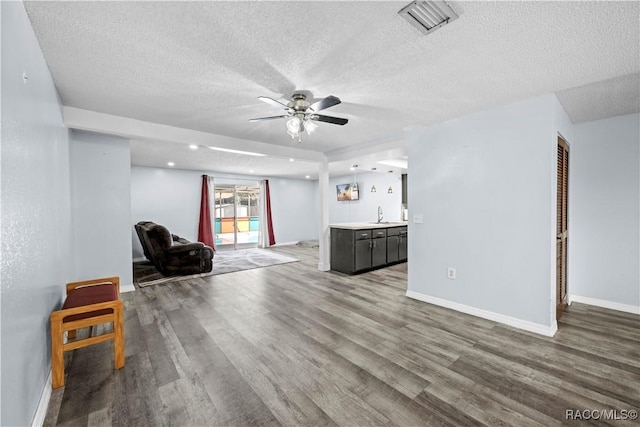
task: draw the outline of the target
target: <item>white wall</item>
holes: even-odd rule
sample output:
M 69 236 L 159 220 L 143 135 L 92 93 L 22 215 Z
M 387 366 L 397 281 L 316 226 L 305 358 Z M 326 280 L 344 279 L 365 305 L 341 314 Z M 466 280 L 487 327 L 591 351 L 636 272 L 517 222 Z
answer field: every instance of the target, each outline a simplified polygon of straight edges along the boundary
M 570 155 L 568 292 L 573 297 L 585 297 L 635 308 L 636 313 L 640 308 L 640 114 L 631 114 L 576 125 L 575 143 L 571 144 Z
M 556 164 L 552 155 L 556 142 L 554 134 L 554 95 L 546 95 L 504 107 L 496 108 L 414 131 L 409 134 L 409 179 L 410 221 L 415 214 L 423 214 L 424 224 L 409 223 L 409 293 L 460 309 L 473 309 L 501 320 L 544 333 L 549 333 L 553 326 L 550 301 L 552 293 L 553 242 L 552 188 Z M 447 267 L 457 268 L 457 280 L 447 279 Z
M 196 241 L 200 207 L 201 179 L 202 174 L 214 176 L 217 181 L 245 183 L 249 180 L 260 181 L 263 177 L 225 175 L 208 172 L 132 166 L 131 171 L 131 219 L 130 226 L 133 245 L 133 258 L 142 257 L 142 249 L 132 225 L 145 219 L 164 225 L 173 233 L 192 241 Z M 275 178 L 268 178 L 270 183 L 272 218 L 276 243 L 287 243 L 310 239 L 317 239 L 317 182 Z
M 336 194 L 336 185 L 341 184 L 353 183 L 354 176 L 352 175 L 331 178 L 329 185 L 329 223 L 362 222 L 376 221 L 378 206 L 382 208 L 384 221 L 399 221 L 401 217 L 402 189 L 401 176 L 397 174 L 370 172 L 356 174 L 356 178 L 359 188 L 359 200 L 349 201 L 338 201 Z M 371 194 L 370 189 L 375 184 L 376 192 Z M 393 194 L 387 192 L 389 187 L 392 187 Z
M 272 212 L 272 219 L 276 244 L 297 242 L 303 240 L 318 240 L 318 189 L 317 182 L 312 181 L 276 178 L 269 178 Z
M 133 246 L 133 258 L 143 257 L 143 251 L 133 225 L 140 221 L 152 221 L 165 226 L 173 233 L 192 241 L 196 241 L 199 216 L 202 173 L 193 171 L 131 166 L 131 216 L 129 228 Z
M 62 122 L 59 98 L 22 3 L 2 1 L 0 5 L 2 41 L 1 49 L 2 99 L 1 164 L 1 275 L 1 386 L 2 392 L 0 425 L 6 426 L 31 425 L 43 390 L 50 390 L 47 380 L 50 370 L 50 345 L 49 314 L 61 304 L 65 285 L 71 274 L 71 228 L 69 166 L 69 135 Z M 21 77 L 25 71 L 29 78 L 26 85 Z
M 73 209 L 75 260 L 75 281 L 101 277 L 119 276 L 123 287 L 132 284 L 130 223 L 131 213 L 130 184 L 130 146 L 128 140 L 113 136 L 74 131 L 71 134 L 72 201 Z

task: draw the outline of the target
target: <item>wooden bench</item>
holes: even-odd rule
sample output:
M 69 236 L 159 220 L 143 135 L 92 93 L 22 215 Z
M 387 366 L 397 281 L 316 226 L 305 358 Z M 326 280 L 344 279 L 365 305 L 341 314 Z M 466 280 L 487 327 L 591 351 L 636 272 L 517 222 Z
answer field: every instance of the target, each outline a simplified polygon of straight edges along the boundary
M 124 347 L 124 314 L 123 304 L 119 297 L 119 277 L 104 278 L 70 283 L 66 286 L 67 297 L 61 309 L 53 312 L 50 317 L 51 321 L 51 329 L 52 351 L 51 355 L 52 375 L 52 388 L 58 388 L 64 386 L 64 352 L 111 340 L 114 340 L 114 348 L 115 368 L 119 369 L 125 366 Z M 103 334 L 93 337 L 93 327 L 105 323 L 112 323 L 113 327 L 112 332 Z M 86 327 L 90 327 L 89 337 L 64 343 L 64 335 L 65 331 L 70 340 L 76 338 L 76 330 Z

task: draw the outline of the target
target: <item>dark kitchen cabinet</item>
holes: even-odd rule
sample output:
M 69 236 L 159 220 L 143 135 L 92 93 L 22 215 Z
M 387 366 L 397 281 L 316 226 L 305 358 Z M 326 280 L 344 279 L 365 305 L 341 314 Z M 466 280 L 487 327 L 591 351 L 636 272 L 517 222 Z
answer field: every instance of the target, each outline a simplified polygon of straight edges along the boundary
M 407 227 L 395 227 L 387 231 L 387 263 L 390 264 L 398 262 L 402 262 L 407 260 Z
M 339 228 L 331 227 L 331 269 L 349 274 L 359 273 L 398 262 L 401 254 L 401 244 L 400 229 L 404 229 L 404 239 L 406 243 L 406 227 L 395 227 L 367 229 Z M 390 246 L 390 238 L 391 234 L 391 241 L 395 243 L 395 250 L 391 249 L 391 259 L 389 258 Z M 405 243 L 404 259 L 406 260 L 406 245 Z
M 405 229 L 400 231 L 399 237 L 398 252 L 398 260 L 401 261 L 406 261 L 407 259 L 408 245 L 407 233 L 406 228 Z
M 387 264 L 386 243 L 386 229 L 374 229 L 372 232 L 372 245 L 371 260 L 372 267 L 378 267 L 383 266 Z
M 388 229 L 388 234 L 386 244 L 387 242 L 387 263 L 394 263 L 399 261 L 399 228 Z
M 372 267 L 371 246 L 371 239 L 365 240 L 357 240 L 355 243 L 355 267 L 352 269 L 355 271 L 368 269 Z

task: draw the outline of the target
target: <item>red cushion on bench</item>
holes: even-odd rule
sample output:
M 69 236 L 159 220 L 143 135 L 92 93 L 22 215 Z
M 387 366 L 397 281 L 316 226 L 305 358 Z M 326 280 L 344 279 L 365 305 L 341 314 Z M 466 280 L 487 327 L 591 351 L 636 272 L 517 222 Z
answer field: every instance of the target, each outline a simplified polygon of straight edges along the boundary
M 69 293 L 62 308 L 65 309 L 118 300 L 117 288 L 114 284 L 108 283 L 104 284 L 93 285 L 76 288 Z M 77 314 L 65 317 L 63 322 L 68 322 L 87 318 L 102 315 L 113 313 L 113 309 L 103 309 L 90 312 Z

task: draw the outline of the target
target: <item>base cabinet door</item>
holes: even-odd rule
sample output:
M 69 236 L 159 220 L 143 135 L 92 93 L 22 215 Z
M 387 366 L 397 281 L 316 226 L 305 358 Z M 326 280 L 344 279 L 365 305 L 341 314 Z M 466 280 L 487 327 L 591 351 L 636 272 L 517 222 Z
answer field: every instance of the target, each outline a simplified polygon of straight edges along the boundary
M 399 245 L 398 249 L 399 257 L 399 261 L 403 261 L 407 260 L 407 236 L 406 231 L 404 234 L 400 234 L 399 237 Z
M 387 247 L 386 249 L 387 229 L 376 229 L 372 231 L 372 267 L 379 267 L 385 265 L 387 262 Z
M 396 236 L 391 236 L 387 237 L 387 263 L 393 263 L 399 261 L 399 236 L 395 235 Z
M 387 263 L 387 256 L 386 237 L 384 238 L 380 238 L 372 239 L 372 267 L 376 267 L 384 265 Z
M 365 240 L 357 240 L 355 243 L 355 271 L 371 268 L 372 264 L 372 259 L 371 254 L 372 246 L 370 238 Z

